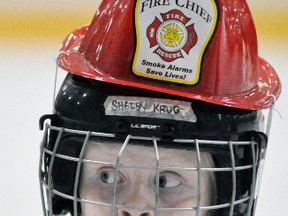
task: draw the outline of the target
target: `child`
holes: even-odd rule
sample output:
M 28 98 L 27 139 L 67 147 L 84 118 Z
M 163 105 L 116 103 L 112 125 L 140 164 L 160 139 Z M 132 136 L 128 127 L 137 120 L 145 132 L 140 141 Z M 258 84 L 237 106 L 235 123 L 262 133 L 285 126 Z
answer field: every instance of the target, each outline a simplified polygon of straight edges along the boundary
M 40 120 L 41 125 L 50 118 L 50 124 L 46 124 L 41 156 L 40 175 L 44 213 L 51 215 L 117 215 L 121 216 L 188 215 L 202 216 L 243 215 L 250 215 L 254 214 L 267 144 L 267 137 L 264 132 L 264 121 L 262 110 L 273 106 L 281 91 L 280 82 L 273 68 L 257 55 L 257 42 L 254 26 L 249 9 L 245 0 L 232 1 L 228 0 L 162 1 L 133 1 L 127 0 L 113 1 L 108 0 L 102 2 L 90 26 L 85 26 L 71 33 L 63 43 L 58 65 L 69 72 L 61 87 L 55 102 L 55 113 L 43 116 Z

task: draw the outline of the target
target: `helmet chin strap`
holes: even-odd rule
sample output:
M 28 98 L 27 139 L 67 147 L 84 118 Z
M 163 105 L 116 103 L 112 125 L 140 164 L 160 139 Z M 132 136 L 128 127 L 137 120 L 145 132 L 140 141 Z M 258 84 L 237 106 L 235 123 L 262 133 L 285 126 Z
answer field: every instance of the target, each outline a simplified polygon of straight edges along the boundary
M 266 134 L 269 139 L 270 131 L 271 133 L 271 128 L 273 116 L 273 111 L 276 111 L 279 115 L 282 120 L 282 118 L 281 113 L 275 109 L 275 105 L 277 98 L 276 99 L 275 95 L 271 94 L 268 93 L 267 95 L 273 98 L 273 103 L 271 104 L 274 104 L 270 107 L 268 117 L 267 125 L 266 130 Z
M 68 54 L 64 51 L 60 51 L 57 55 L 55 59 L 54 58 L 55 66 L 54 82 L 53 95 L 52 109 L 52 113 L 55 113 L 55 107 L 56 93 L 57 89 L 58 75 L 59 65 L 60 57 L 62 54 L 66 54 L 66 55 Z
M 266 133 L 267 137 L 271 136 L 270 135 L 272 121 L 273 115 L 273 111 L 274 105 L 269 109 L 268 120 L 267 124 Z

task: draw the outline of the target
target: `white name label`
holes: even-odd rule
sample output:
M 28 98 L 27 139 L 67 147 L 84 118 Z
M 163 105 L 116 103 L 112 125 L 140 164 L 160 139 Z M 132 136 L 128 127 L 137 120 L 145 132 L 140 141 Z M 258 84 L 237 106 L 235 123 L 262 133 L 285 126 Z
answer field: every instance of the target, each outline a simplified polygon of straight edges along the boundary
M 218 18 L 218 9 L 215 0 L 137 0 L 135 10 L 136 42 L 136 49 L 132 67 L 132 71 L 137 75 L 150 78 L 173 82 L 193 85 L 198 83 L 201 71 L 202 59 L 206 48 L 214 32 Z
M 151 118 L 168 119 L 180 121 L 195 122 L 197 121 L 196 115 L 194 113 L 192 109 L 192 103 L 188 102 L 174 100 L 153 98 L 143 97 L 136 97 L 114 96 L 108 96 L 104 104 L 105 110 L 105 115 L 120 116 L 127 116 L 142 117 Z

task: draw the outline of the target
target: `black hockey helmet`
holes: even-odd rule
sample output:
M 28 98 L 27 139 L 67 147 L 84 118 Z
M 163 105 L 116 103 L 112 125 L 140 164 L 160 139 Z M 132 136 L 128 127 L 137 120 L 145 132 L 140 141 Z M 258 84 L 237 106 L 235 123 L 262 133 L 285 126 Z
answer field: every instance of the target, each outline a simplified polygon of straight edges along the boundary
M 42 147 L 41 166 L 40 174 L 41 178 L 43 199 L 47 210 L 55 215 L 68 211 L 72 213 L 76 211 L 78 216 L 81 211 L 81 203 L 90 202 L 82 199 L 79 195 L 80 167 L 88 160 L 82 155 L 88 140 L 94 141 L 101 140 L 113 143 L 122 143 L 130 136 L 128 143 L 153 147 L 153 140 L 156 140 L 159 147 L 175 149 L 183 149 L 198 152 L 208 152 L 213 157 L 214 167 L 202 167 L 199 163 L 192 171 L 201 173 L 210 171 L 215 176 L 216 186 L 213 203 L 209 206 L 191 206 L 190 211 L 203 211 L 212 212 L 216 215 L 230 215 L 247 215 L 252 214 L 258 193 L 259 181 L 267 145 L 267 137 L 260 129 L 263 122 L 263 117 L 260 111 L 245 110 L 221 106 L 208 103 L 137 88 L 117 85 L 89 79 L 75 75 L 68 74 L 61 87 L 55 102 L 55 113 L 51 115 L 45 115 L 39 120 L 42 128 L 44 121 L 49 119 L 51 123 L 46 126 Z M 184 211 L 184 209 L 172 208 L 171 212 Z M 106 205 L 99 201 L 93 204 Z M 111 208 L 118 208 L 113 206 L 110 202 Z

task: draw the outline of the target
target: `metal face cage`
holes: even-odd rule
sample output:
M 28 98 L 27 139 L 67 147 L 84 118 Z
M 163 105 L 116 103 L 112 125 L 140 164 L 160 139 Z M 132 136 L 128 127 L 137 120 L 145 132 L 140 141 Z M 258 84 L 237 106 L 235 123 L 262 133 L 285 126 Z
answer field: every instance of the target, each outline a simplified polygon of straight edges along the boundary
M 85 209 L 102 209 L 100 215 L 123 216 L 131 215 L 144 216 L 178 215 L 211 216 L 225 215 L 234 216 L 249 216 L 254 214 L 266 149 L 267 139 L 263 133 L 256 132 L 250 133 L 242 140 L 231 140 L 221 141 L 217 140 L 179 139 L 170 140 L 168 144 L 157 137 L 142 137 L 129 134 L 123 138 L 118 138 L 116 134 L 83 131 L 53 126 L 46 124 L 45 131 L 41 145 L 41 151 L 39 171 L 40 184 L 44 215 L 48 216 L 59 215 L 89 215 Z M 105 200 L 97 195 L 95 199 L 82 194 L 81 189 L 85 168 L 90 166 L 101 167 L 112 169 L 112 182 L 106 172 L 97 179 L 103 179 L 109 183 L 109 189 L 105 186 L 101 193 L 108 192 Z M 153 173 L 149 185 L 152 189 L 148 201 L 143 196 L 143 200 L 136 202 L 136 192 L 130 196 L 135 198 L 129 203 L 128 195 L 120 195 L 126 191 L 125 182 L 130 182 L 129 178 L 122 177 L 122 172 L 139 172 L 143 177 L 145 172 Z M 161 151 L 180 148 L 187 154 L 191 154 L 191 163 L 185 166 L 179 165 L 164 164 Z M 93 152 L 90 148 L 91 143 L 100 143 L 111 146 L 118 146 L 114 159 L 102 160 L 98 158 L 89 158 L 89 152 Z M 181 186 L 174 186 L 175 181 L 170 182 L 175 188 L 163 188 L 162 172 L 169 173 L 191 173 L 186 176 L 194 176 L 195 178 L 180 182 Z M 127 150 L 133 146 L 141 147 L 150 149 L 150 159 L 148 164 L 133 163 L 131 158 L 127 162 L 126 158 L 136 157 Z M 173 201 L 181 198 L 172 198 L 178 193 L 176 188 L 182 186 L 188 197 L 193 196 L 193 201 L 186 205 L 168 205 Z M 211 186 L 211 198 L 204 199 L 208 192 L 205 188 L 207 176 L 212 176 L 212 183 L 215 187 Z M 207 155 L 212 159 L 213 163 L 206 163 Z M 97 185 L 92 186 L 88 191 L 92 194 Z M 143 158 L 148 157 L 146 153 L 139 150 Z M 183 187 L 186 185 L 191 183 L 196 187 Z M 95 210 L 92 215 L 99 215 Z M 122 184 L 119 179 L 124 179 Z M 169 159 L 173 161 L 173 156 Z M 125 196 L 125 201 L 121 200 Z M 138 188 L 142 187 L 139 183 Z

